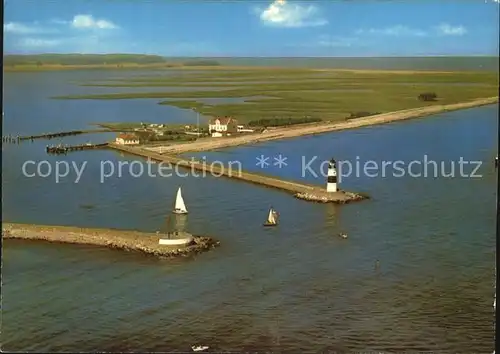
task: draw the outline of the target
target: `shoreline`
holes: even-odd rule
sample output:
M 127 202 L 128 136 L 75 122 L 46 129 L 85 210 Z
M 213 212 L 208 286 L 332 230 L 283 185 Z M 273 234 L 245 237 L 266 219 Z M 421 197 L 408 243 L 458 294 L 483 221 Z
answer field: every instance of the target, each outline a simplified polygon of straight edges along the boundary
M 443 73 L 445 74 L 454 73 L 454 71 L 440 70 L 420 70 L 408 69 L 404 70 L 398 69 L 366 69 L 344 68 L 313 68 L 305 66 L 303 67 L 291 67 L 271 65 L 267 66 L 239 65 L 186 65 L 181 62 L 152 63 L 148 64 L 129 63 L 106 64 L 44 64 L 40 67 L 35 64 L 3 64 L 4 72 L 32 72 L 55 71 L 82 70 L 184 70 L 199 70 L 232 71 L 250 70 L 260 71 L 258 70 L 271 71 L 279 70 L 286 71 L 295 71 L 308 70 L 312 72 L 346 72 L 369 73 L 411 74 L 430 74 Z
M 251 144 L 255 144 L 268 141 L 292 138 L 323 133 L 383 124 L 423 117 L 436 114 L 498 103 L 499 96 L 477 99 L 465 102 L 446 105 L 435 105 L 424 107 L 391 112 L 334 123 L 314 123 L 297 127 L 279 128 L 273 129 L 268 132 L 228 138 L 206 138 L 206 140 L 196 142 L 181 144 L 148 146 L 149 145 L 140 146 L 140 148 L 151 151 L 176 155 L 189 152 L 201 152 Z
M 4 65 L 4 72 L 14 73 L 40 72 L 66 71 L 87 70 L 111 70 L 115 71 L 139 70 L 162 70 L 177 69 L 182 67 L 182 65 L 162 63 L 158 64 L 111 64 L 103 65 L 105 64 L 73 65 L 45 64 L 42 66 L 18 64 L 14 66 L 8 65 Z
M 188 257 L 203 252 L 207 251 L 220 245 L 220 242 L 210 237 L 196 236 L 192 236 L 193 240 L 189 245 L 183 246 L 174 246 L 158 245 L 158 239 L 162 234 L 151 233 L 131 230 L 108 229 L 94 228 L 86 228 L 66 226 L 41 225 L 14 223 L 2 223 L 2 238 L 35 241 L 44 241 L 54 243 L 76 244 L 83 245 L 99 246 L 127 251 L 132 251 L 162 258 L 167 258 Z M 183 236 L 190 235 L 182 232 Z

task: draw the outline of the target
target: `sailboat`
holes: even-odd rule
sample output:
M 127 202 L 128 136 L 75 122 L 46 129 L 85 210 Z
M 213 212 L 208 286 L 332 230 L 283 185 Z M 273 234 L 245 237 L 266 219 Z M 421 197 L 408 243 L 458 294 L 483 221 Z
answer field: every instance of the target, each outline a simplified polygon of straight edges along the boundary
M 263 225 L 264 226 L 277 226 L 278 224 L 278 222 L 279 214 L 271 207 L 269 211 L 268 217 L 266 221 Z
M 182 196 L 181 188 L 180 186 L 177 192 L 173 213 L 178 214 L 187 214 L 188 212 Z

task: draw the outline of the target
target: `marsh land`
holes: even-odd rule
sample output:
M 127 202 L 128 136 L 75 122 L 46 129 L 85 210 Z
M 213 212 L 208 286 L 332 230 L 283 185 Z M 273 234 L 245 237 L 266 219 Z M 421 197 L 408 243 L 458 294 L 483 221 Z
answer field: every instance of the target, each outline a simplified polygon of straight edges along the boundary
M 496 96 L 498 85 L 498 74 L 494 72 L 462 72 L 347 70 L 268 68 L 255 67 L 242 69 L 235 67 L 218 68 L 213 70 L 202 70 L 193 68 L 193 70 L 183 70 L 173 74 L 136 77 L 118 78 L 96 82 L 86 82 L 81 85 L 96 87 L 137 89 L 137 92 L 55 96 L 59 99 L 90 99 L 95 100 L 134 99 L 157 98 L 160 104 L 195 110 L 204 116 L 234 116 L 239 122 L 251 125 L 287 125 L 311 121 L 339 122 L 359 113 L 367 115 L 391 112 L 400 110 L 466 102 L 471 100 Z M 426 92 L 435 92 L 438 98 L 433 101 L 423 101 L 418 99 L 419 95 Z M 174 92 L 168 89 L 173 87 L 190 88 L 190 90 Z M 216 104 L 209 100 L 220 99 Z M 147 88 L 155 88 L 147 92 Z

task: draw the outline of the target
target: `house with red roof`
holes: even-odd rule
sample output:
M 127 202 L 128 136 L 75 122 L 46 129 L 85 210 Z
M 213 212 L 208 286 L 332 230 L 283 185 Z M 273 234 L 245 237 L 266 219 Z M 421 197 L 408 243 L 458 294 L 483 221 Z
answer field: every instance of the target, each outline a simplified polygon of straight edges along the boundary
M 140 142 L 138 137 L 134 134 L 128 134 L 122 133 L 117 136 L 116 140 L 115 140 L 117 144 L 126 145 L 138 145 L 139 143 Z
M 224 117 L 218 117 L 212 118 L 209 122 L 209 131 L 211 134 L 216 133 L 227 134 L 236 133 L 238 128 L 237 127 L 238 125 L 237 120 L 231 117 L 226 116 Z M 219 134 L 216 135 L 219 136 Z

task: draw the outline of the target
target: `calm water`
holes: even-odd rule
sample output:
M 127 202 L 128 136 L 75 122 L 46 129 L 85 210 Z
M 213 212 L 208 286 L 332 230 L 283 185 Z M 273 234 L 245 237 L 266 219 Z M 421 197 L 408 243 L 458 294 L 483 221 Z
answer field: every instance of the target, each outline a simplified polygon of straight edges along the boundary
M 2 338 L 3 350 L 105 351 L 118 350 L 152 351 L 183 350 L 198 342 L 220 350 L 266 350 L 281 351 L 358 350 L 383 351 L 422 350 L 450 352 L 492 352 L 494 340 L 492 299 L 494 291 L 496 172 L 492 164 L 497 145 L 497 105 L 438 115 L 432 118 L 200 154 L 210 160 L 241 161 L 243 168 L 301 180 L 301 157 L 357 161 L 393 161 L 430 160 L 451 162 L 459 159 L 484 161 L 479 178 L 433 178 L 351 176 L 342 180 L 342 188 L 370 193 L 372 200 L 343 206 L 310 204 L 275 190 L 219 178 L 131 176 L 127 166 L 100 184 L 101 162 L 107 168 L 134 159 L 112 151 L 75 152 L 64 157 L 45 156 L 46 141 L 3 146 L 3 219 L 16 222 L 122 228 L 149 231 L 164 229 L 177 186 L 182 185 L 189 213 L 185 227 L 193 233 L 215 236 L 223 242 L 220 248 L 189 260 L 167 261 L 100 248 L 14 241 L 4 241 Z M 155 100 L 79 101 L 48 100 L 50 96 L 85 91 L 68 83 L 103 73 L 67 73 L 19 74 L 6 76 L 4 133 L 20 134 L 89 127 L 90 123 L 104 121 L 134 121 L 169 122 L 195 121 L 197 116 L 189 111 L 155 104 Z M 53 176 L 26 178 L 20 170 L 25 160 L 57 162 L 87 163 L 78 184 L 74 171 L 57 183 Z M 289 166 L 259 168 L 254 163 L 261 154 L 272 159 L 282 153 Z M 281 213 L 281 224 L 272 230 L 260 227 L 271 204 Z M 106 140 L 108 135 L 70 137 L 63 142 Z M 311 183 L 324 184 L 324 177 L 304 176 Z M 339 232 L 349 233 L 347 241 L 336 237 Z M 377 272 L 373 267 L 377 258 L 381 266 Z M 318 173 L 318 160 L 310 166 Z M 463 171 L 469 175 L 473 170 L 466 166 Z

